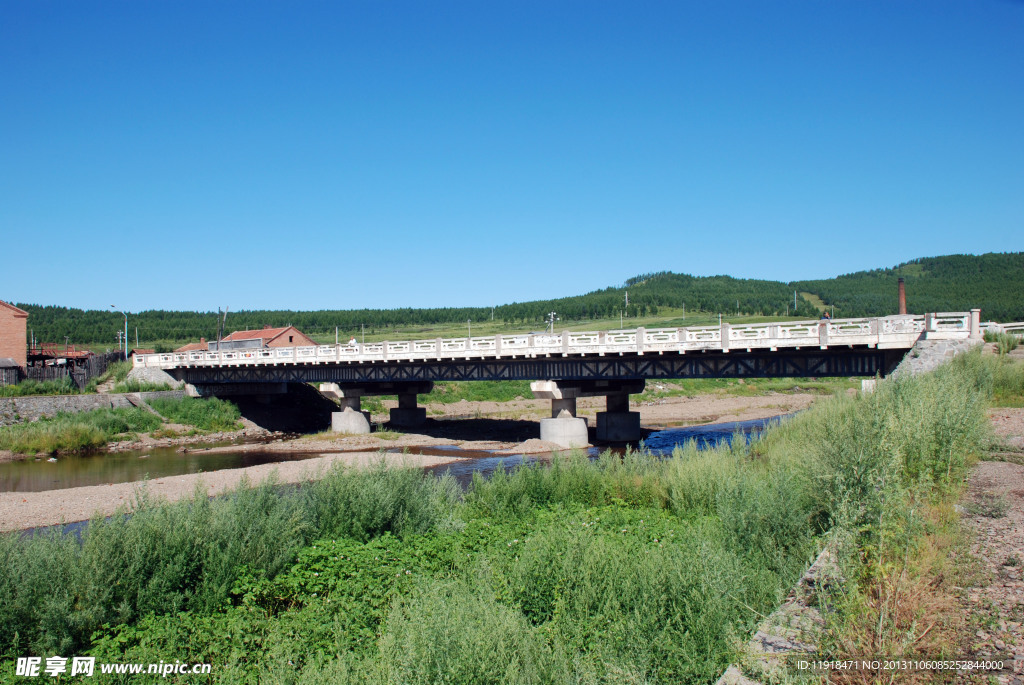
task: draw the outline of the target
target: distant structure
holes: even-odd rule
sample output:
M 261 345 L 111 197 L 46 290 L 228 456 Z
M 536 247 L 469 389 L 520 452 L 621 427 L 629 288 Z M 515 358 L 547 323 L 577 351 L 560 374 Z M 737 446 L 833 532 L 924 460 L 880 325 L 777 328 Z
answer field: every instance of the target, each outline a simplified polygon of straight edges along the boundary
M 16 367 L 24 371 L 27 364 L 27 323 L 28 313 L 4 301 L 0 301 L 0 361 L 7 360 L 4 365 L 9 368 Z
M 277 328 L 266 326 L 263 329 L 236 331 L 221 339 L 220 343 L 213 341 L 207 341 L 202 337 L 198 343 L 190 343 L 175 350 L 176 353 L 195 351 L 217 351 L 218 347 L 223 350 L 253 349 L 314 346 L 318 344 L 293 326 Z

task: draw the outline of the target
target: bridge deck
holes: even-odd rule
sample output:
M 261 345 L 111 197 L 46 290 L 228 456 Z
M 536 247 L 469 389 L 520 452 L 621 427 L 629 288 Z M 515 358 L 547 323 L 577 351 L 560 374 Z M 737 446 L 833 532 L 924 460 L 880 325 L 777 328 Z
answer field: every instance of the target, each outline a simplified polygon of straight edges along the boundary
M 624 367 L 616 375 L 621 377 L 648 375 L 642 369 L 667 365 L 644 365 L 640 358 L 646 355 L 677 356 L 695 353 L 717 357 L 731 353 L 752 360 L 744 365 L 738 360 L 698 366 L 678 360 L 655 374 L 693 375 L 694 368 L 716 376 L 729 367 L 729 375 L 778 375 L 788 368 L 796 375 L 816 369 L 825 374 L 827 368 L 842 374 L 871 375 L 885 371 L 882 361 L 866 363 L 849 358 L 849 350 L 909 350 L 920 337 L 956 339 L 980 336 L 977 311 L 904 316 L 703 327 L 487 336 L 487 337 L 136 355 L 133 365 L 165 369 L 194 383 L 254 382 L 273 379 L 303 381 L 389 378 L 462 378 L 468 379 L 531 377 L 531 374 L 551 374 L 566 364 L 525 365 L 524 360 L 568 360 L 575 358 L 589 362 L 583 366 L 594 370 L 602 357 L 629 358 L 628 368 Z M 507 370 L 457 373 L 467 362 L 486 363 L 521 361 L 493 368 Z M 811 359 L 806 353 L 817 351 L 813 359 L 844 358 L 850 362 L 773 362 L 771 358 Z M 383 375 L 370 368 L 385 365 L 390 371 Z M 595 371 L 575 370 L 573 375 L 586 375 Z M 560 376 L 533 375 L 534 379 L 552 378 Z

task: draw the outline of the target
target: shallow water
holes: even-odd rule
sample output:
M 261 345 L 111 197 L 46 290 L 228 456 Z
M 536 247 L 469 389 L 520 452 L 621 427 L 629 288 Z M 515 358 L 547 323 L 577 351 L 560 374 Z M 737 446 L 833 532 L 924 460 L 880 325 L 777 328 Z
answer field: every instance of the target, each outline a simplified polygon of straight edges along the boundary
M 178 453 L 176 446 L 151 449 L 78 456 L 62 456 L 51 462 L 45 459 L 29 460 L 0 464 L 0 491 L 23 492 L 36 492 L 57 489 L 128 482 L 274 463 L 319 457 L 321 453 L 293 454 L 257 451 L 246 451 L 222 453 L 210 453 L 200 450 Z M 234 443 L 221 443 L 202 447 L 222 446 Z
M 85 486 L 127 482 L 289 461 L 298 461 L 321 456 L 322 452 L 304 453 L 287 453 L 263 451 L 249 451 L 209 453 L 200 449 L 178 452 L 176 446 L 153 449 L 79 456 L 63 456 L 52 462 L 45 459 L 29 460 L 0 464 L 0 491 L 33 492 Z M 463 461 L 427 468 L 428 472 L 439 474 L 449 473 L 461 482 L 467 482 L 475 470 L 486 476 L 500 465 L 507 469 L 522 463 L 536 461 L 540 455 L 497 455 L 493 452 L 478 450 L 464 450 L 454 446 L 405 447 L 409 453 L 459 458 Z M 654 454 L 668 455 L 676 445 L 695 439 L 700 447 L 730 440 L 735 432 L 751 435 L 776 419 L 757 420 L 666 429 L 652 433 L 643 441 L 643 445 Z M 588 451 L 593 457 L 608 448 L 595 446 Z M 404 450 L 396 448 L 389 452 L 399 453 Z M 611 448 L 618 452 L 624 448 Z

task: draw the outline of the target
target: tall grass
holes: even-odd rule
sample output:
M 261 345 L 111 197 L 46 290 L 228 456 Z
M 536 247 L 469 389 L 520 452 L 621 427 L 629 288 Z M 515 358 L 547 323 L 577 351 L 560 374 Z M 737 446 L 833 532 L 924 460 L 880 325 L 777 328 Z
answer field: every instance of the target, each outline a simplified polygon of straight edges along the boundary
M 191 499 L 168 504 L 140 496 L 131 509 L 107 519 L 94 519 L 84 531 L 80 547 L 71 536 L 47 533 L 25 539 L 16 534 L 0 535 L 0 656 L 14 656 L 17 648 L 38 653 L 65 653 L 85 649 L 93 632 L 105 624 L 128 624 L 147 614 L 171 614 L 181 611 L 210 611 L 223 604 L 242 572 L 258 578 L 271 578 L 292 561 L 298 548 L 319 537 L 344 535 L 368 537 L 390 532 L 401 535 L 436 528 L 449 519 L 456 487 L 450 479 L 425 478 L 421 472 L 380 467 L 361 472 L 336 469 L 317 482 L 282 492 L 272 480 L 253 488 L 245 483 L 227 496 L 211 499 L 199 489 Z
M 996 333 L 987 331 L 983 334 L 985 342 L 996 343 L 997 352 L 1001 355 L 1005 355 L 1014 350 L 1021 344 L 1021 337 L 1015 334 L 1002 332 Z
M 116 393 L 132 393 L 143 392 L 164 391 L 172 389 L 170 385 L 166 383 L 156 383 L 148 381 L 141 381 L 137 379 L 130 379 L 116 384 L 112 390 Z
M 241 416 L 237 406 L 228 401 L 217 398 L 201 398 L 186 397 L 178 399 L 154 399 L 149 401 L 149 405 L 162 416 L 172 422 L 194 426 L 202 430 L 230 430 L 238 428 L 238 422 Z
M 0 386 L 0 397 L 17 397 L 43 395 L 77 394 L 80 392 L 70 377 L 57 380 L 39 381 L 32 379 L 27 379 L 15 385 Z
M 23 454 L 48 453 L 67 453 L 80 452 L 99 448 L 119 436 L 154 430 L 163 424 L 160 418 L 141 408 L 118 408 L 114 409 L 101 409 L 77 413 L 59 413 L 51 418 L 43 418 L 33 422 L 16 424 L 0 428 L 0 448 Z

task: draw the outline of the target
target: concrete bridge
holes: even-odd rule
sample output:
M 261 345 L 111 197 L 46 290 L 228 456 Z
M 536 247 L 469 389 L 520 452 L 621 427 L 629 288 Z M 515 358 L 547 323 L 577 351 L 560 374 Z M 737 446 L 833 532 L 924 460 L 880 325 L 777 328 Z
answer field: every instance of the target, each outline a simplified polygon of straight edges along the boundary
M 860 376 L 888 375 L 919 340 L 962 340 L 982 338 L 979 309 L 964 312 L 796 322 L 588 332 L 571 332 L 389 342 L 135 355 L 134 366 L 160 369 L 191 385 L 199 395 L 265 394 L 286 392 L 288 383 L 320 383 L 321 392 L 341 400 L 342 410 L 334 415 L 335 430 L 368 432 L 368 419 L 359 407 L 363 395 L 397 394 L 400 406 L 390 411 L 393 425 L 413 426 L 425 420 L 425 409 L 417 407 L 416 395 L 430 392 L 434 381 L 531 380 L 535 397 L 552 400 L 552 418 L 541 420 L 541 437 L 565 444 L 586 443 L 586 421 L 575 418 L 577 397 L 606 395 L 608 411 L 597 413 L 597 440 L 631 441 L 640 437 L 639 413 L 628 411 L 628 395 L 642 392 L 646 379 Z

